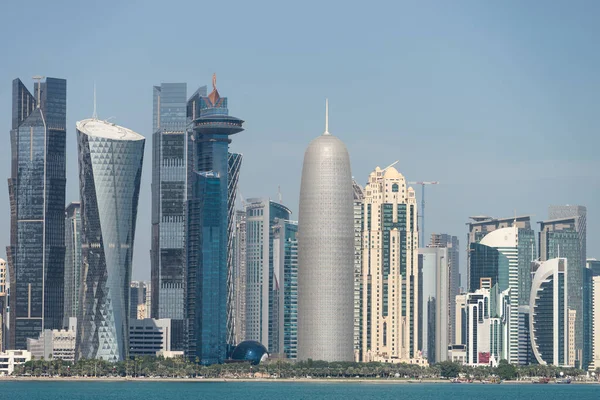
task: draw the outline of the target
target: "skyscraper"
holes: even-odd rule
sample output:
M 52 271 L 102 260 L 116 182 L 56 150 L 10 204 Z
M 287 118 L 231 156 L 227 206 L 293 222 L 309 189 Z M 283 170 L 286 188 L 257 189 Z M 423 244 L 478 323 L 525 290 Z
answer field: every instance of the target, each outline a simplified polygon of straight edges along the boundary
M 590 364 L 593 360 L 593 343 L 594 339 L 593 332 L 593 322 L 594 298 L 593 293 L 594 277 L 600 276 L 600 261 L 595 259 L 587 259 L 583 277 L 583 323 L 584 327 L 583 338 L 583 369 L 587 369 Z M 600 299 L 597 295 L 596 299 Z
M 152 317 L 156 319 L 168 318 L 172 320 L 172 324 L 183 324 L 184 314 L 184 240 L 187 167 L 187 118 L 186 113 L 187 85 L 183 83 L 163 83 L 153 89 L 153 124 L 152 191 L 152 240 L 151 245 Z
M 572 209 L 570 206 L 549 207 L 549 215 L 557 218 L 540 222 L 539 242 L 540 258 L 543 261 L 555 258 L 566 258 L 568 262 L 568 286 L 569 297 L 567 301 L 569 309 L 574 310 L 575 326 L 575 360 L 570 360 L 569 364 L 579 367 L 583 357 L 583 333 L 584 329 L 583 318 L 583 276 L 586 263 L 585 248 L 585 235 L 586 231 L 585 216 L 585 207 L 576 207 Z
M 245 340 L 246 336 L 246 300 L 247 286 L 246 282 L 247 278 L 246 257 L 246 212 L 238 209 L 235 213 L 235 224 L 233 245 L 233 277 L 234 285 L 233 292 L 235 296 L 234 303 L 234 325 L 235 329 L 234 334 L 234 344 L 238 344 Z
M 67 207 L 65 213 L 65 272 L 64 295 L 64 319 L 63 323 L 64 327 L 68 327 L 70 317 L 77 317 L 79 308 L 79 290 L 81 287 L 81 266 L 82 262 L 81 249 L 81 223 L 80 202 L 72 202 Z
M 144 137 L 133 131 L 108 122 L 93 118 L 77 122 L 82 230 L 82 283 L 78 320 L 76 353 L 78 358 L 95 358 L 119 362 L 128 356 L 129 310 L 129 293 L 136 222 L 145 141 Z
M 456 297 L 460 292 L 460 254 L 458 237 L 447 234 L 440 234 L 432 233 L 428 247 L 435 248 L 446 248 L 447 250 L 448 274 L 449 272 L 448 281 L 448 295 L 447 304 L 449 308 L 448 340 L 449 345 L 450 344 L 454 343 L 455 333 L 456 309 L 454 306 Z
M 533 278 L 530 299 L 530 327 L 532 348 L 534 356 L 538 363 L 543 365 L 550 364 L 557 366 L 574 366 L 568 362 L 568 345 L 569 341 L 567 300 L 568 296 L 568 260 L 561 258 L 554 258 L 546 261 L 532 263 Z
M 391 166 L 384 169 L 377 167 L 370 175 L 366 187 L 363 207 L 362 274 L 363 298 L 363 322 L 362 357 L 364 361 L 393 362 L 405 362 L 420 356 L 419 341 L 419 290 L 417 209 L 414 189 L 406 185 L 406 178 Z
M 600 275 L 598 276 L 594 276 L 592 282 L 592 301 L 593 305 L 592 312 L 592 328 L 591 332 L 593 338 L 591 351 L 592 355 L 589 369 L 593 371 L 598 368 L 600 368 Z
M 33 77 L 38 80 L 34 87 L 33 96 L 19 79 L 13 80 L 11 147 L 12 152 L 11 175 L 8 181 L 11 212 L 11 237 L 7 252 L 11 291 L 10 302 L 11 313 L 9 347 L 15 349 L 26 349 L 26 338 L 37 338 L 43 329 L 59 329 L 63 323 L 65 187 L 66 115 L 66 79 L 47 78 L 43 83 L 42 77 Z
M 239 168 L 239 164 L 231 160 L 228 151 L 231 135 L 241 132 L 243 121 L 228 114 L 227 98 L 222 98 L 216 88 L 216 77 L 213 75 L 213 91 L 206 97 L 198 91 L 188 100 L 187 115 L 190 122 L 188 129 L 190 139 L 188 143 L 192 148 L 188 165 L 188 188 L 185 243 L 186 279 L 185 303 L 187 330 L 186 355 L 193 360 L 197 359 L 203 364 L 221 363 L 226 359 L 227 347 L 233 340 L 233 281 L 230 269 L 230 246 L 233 236 L 233 224 L 231 220 L 235 187 L 230 187 L 230 172 L 232 168 Z
M 298 225 L 296 221 L 289 221 L 279 219 L 272 228 L 273 242 L 273 280 L 277 285 L 274 291 L 278 295 L 271 307 L 272 332 L 270 342 L 272 346 L 271 352 L 283 355 L 288 359 L 296 359 L 298 350 L 298 250 L 297 229 Z
M 354 357 L 357 362 L 362 361 L 362 355 L 361 351 L 362 347 L 362 250 L 363 210 L 364 190 L 353 178 L 354 210 Z
M 302 360 L 353 361 L 354 273 L 354 247 L 353 194 L 350 161 L 346 148 L 342 141 L 328 132 L 327 111 L 325 132 L 310 143 L 304 155 L 300 195 L 298 237 L 298 359 Z
M 248 199 L 246 206 L 246 272 L 247 276 L 246 295 L 246 339 L 258 341 L 267 347 L 270 353 L 277 353 L 279 348 L 279 296 L 283 282 L 279 278 L 279 266 L 275 264 L 276 250 L 273 245 L 273 229 L 280 220 L 289 220 L 291 212 L 287 207 L 267 199 Z

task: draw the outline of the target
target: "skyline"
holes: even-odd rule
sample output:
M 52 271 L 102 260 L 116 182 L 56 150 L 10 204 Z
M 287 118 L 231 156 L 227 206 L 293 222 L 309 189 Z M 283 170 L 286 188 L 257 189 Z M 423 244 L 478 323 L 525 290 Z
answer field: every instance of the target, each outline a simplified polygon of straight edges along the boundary
M 129 5 L 107 5 L 94 16 L 107 24 L 89 33 L 79 28 L 81 19 L 44 33 L 48 44 L 34 52 L 18 52 L 38 36 L 37 30 L 21 32 L 16 41 L 3 43 L 4 53 L 21 55 L 7 58 L 0 72 L 0 118 L 7 149 L 9 145 L 11 81 L 20 77 L 31 92 L 35 73 L 67 79 L 67 203 L 79 200 L 75 122 L 91 116 L 93 109 L 93 83 L 97 85 L 98 111 L 101 119 L 117 116 L 113 121 L 152 139 L 152 87 L 163 82 L 187 82 L 189 89 L 209 84 L 212 73 L 217 72 L 220 91 L 229 97 L 232 113 L 246 119 L 246 131 L 237 136 L 230 150 L 244 154 L 239 191 L 246 197 L 277 197 L 277 186 L 281 186 L 284 204 L 293 211 L 291 219 L 297 219 L 303 149 L 323 129 L 323 98 L 330 97 L 330 129 L 348 146 L 353 174 L 362 187 L 375 166 L 383 167 L 400 158 L 399 168 L 408 180 L 437 180 L 442 184 L 427 189 L 427 237 L 437 231 L 459 236 L 462 279 L 466 266 L 466 223 L 470 215 L 483 214 L 498 217 L 531 214 L 537 241 L 538 221 L 548 219 L 547 206 L 555 204 L 580 204 L 588 207 L 588 257 L 600 258 L 600 215 L 594 207 L 600 194 L 599 159 L 594 150 L 600 140 L 592 135 L 599 127 L 594 115 L 598 105 L 600 55 L 589 52 L 600 28 L 592 27 L 594 11 L 552 4 L 542 9 L 516 3 L 507 6 L 470 4 L 468 16 L 464 6 L 439 5 L 416 10 L 407 5 L 389 5 L 398 12 L 397 20 L 371 9 L 359 11 L 344 10 L 344 20 L 328 27 L 330 5 L 323 5 L 323 16 L 309 5 L 297 12 L 315 24 L 317 32 L 293 31 L 296 22 L 269 17 L 244 4 L 238 5 L 243 16 L 225 16 L 225 6 L 213 5 L 201 7 L 189 4 L 205 14 L 217 14 L 204 22 L 208 31 L 223 24 L 229 29 L 219 43 L 205 42 L 201 53 L 186 54 L 187 39 L 165 50 L 167 61 L 157 59 L 151 52 L 175 37 L 172 32 L 159 39 L 152 30 L 126 36 L 110 30 L 130 19 L 139 28 L 159 12 Z M 133 279 L 150 280 L 151 141 L 144 156 Z M 35 8 L 36 1 L 26 6 L 11 4 L 0 19 L 0 33 L 9 38 L 15 30 L 15 22 Z M 77 57 L 91 47 L 125 59 L 127 63 Z M 0 224 L 9 226 L 8 192 L 6 184 L 0 186 Z M 379 18 L 378 26 L 354 31 L 353 24 Z M 10 157 L 0 161 L 0 176 L 10 176 Z M 39 3 L 37 12 L 57 17 L 49 4 Z M 74 3 L 66 8 L 68 18 L 85 7 Z M 9 244 L 9 229 L 0 230 L 0 243 Z M 166 20 L 176 14 L 177 4 L 172 9 L 160 10 Z M 67 50 L 60 41 L 75 40 Z M 280 39 L 273 36 L 273 30 L 283 31 Z M 183 26 L 182 37 L 192 27 Z

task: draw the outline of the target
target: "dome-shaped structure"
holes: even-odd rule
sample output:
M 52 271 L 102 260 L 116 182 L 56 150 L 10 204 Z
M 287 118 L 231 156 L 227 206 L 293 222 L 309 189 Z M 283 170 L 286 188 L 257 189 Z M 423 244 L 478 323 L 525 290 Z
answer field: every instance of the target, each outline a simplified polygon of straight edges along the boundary
M 242 342 L 236 346 L 232 353 L 231 358 L 232 360 L 241 361 L 250 361 L 252 365 L 257 365 L 261 362 L 267 359 L 269 355 L 267 350 L 264 345 L 263 345 L 257 341 L 248 340 Z

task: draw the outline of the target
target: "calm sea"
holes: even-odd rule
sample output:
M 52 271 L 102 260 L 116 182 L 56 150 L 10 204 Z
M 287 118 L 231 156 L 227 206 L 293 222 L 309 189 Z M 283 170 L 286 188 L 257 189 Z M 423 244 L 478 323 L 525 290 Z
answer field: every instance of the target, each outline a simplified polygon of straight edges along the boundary
M 235 382 L 49 382 L 16 382 L 0 381 L 0 399 L 13 400 L 80 400 L 107 400 L 136 399 L 147 400 L 238 399 L 248 400 L 261 399 L 309 400 L 322 399 L 344 400 L 353 399 L 375 400 L 398 399 L 410 399 L 419 400 L 440 399 L 515 400 L 519 399 L 568 400 L 600 400 L 600 385 L 517 385 L 509 384 L 493 385 L 471 384 L 390 384 L 352 383 Z

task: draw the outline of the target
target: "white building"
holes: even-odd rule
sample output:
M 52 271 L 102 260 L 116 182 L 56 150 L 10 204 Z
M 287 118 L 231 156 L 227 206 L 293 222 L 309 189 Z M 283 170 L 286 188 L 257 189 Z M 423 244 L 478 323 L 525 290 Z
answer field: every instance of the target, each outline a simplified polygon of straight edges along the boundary
M 569 359 L 569 343 L 574 349 L 574 343 L 572 339 L 574 328 L 574 322 L 569 323 L 568 294 L 568 267 L 566 258 L 556 258 L 545 261 L 531 263 L 533 276 L 530 298 L 530 335 L 533 354 L 539 364 L 544 365 L 551 364 L 557 366 L 574 366 Z M 569 325 L 571 325 L 571 336 L 569 330 Z
M 37 339 L 27 338 L 27 349 L 35 359 L 46 359 L 44 360 L 59 359 L 65 361 L 74 362 L 75 358 L 76 335 L 77 329 L 77 319 L 70 316 L 68 329 L 56 330 L 47 329 L 42 331 Z
M 588 370 L 594 371 L 598 368 L 600 368 L 600 276 L 594 276 L 592 282 L 592 305 L 593 303 L 592 314 L 592 361 Z
M 466 355 L 466 364 L 475 366 L 482 365 L 496 366 L 499 361 L 507 358 L 508 321 L 510 317 L 510 288 L 501 293 L 497 293 L 496 286 L 491 289 L 479 289 L 472 293 L 466 294 L 466 322 L 467 332 Z
M 152 319 L 148 318 L 146 319 L 130 320 L 129 331 L 129 356 L 156 356 L 158 352 L 162 352 L 168 355 L 171 350 L 172 333 L 171 326 L 171 319 Z
M 15 366 L 23 364 L 28 361 L 30 361 L 32 356 L 30 352 L 25 350 L 8 350 L 5 352 L 0 354 L 0 376 L 5 375 L 9 375 L 13 373 Z

